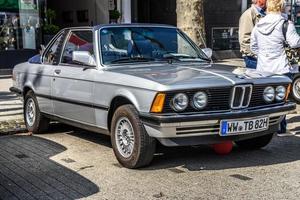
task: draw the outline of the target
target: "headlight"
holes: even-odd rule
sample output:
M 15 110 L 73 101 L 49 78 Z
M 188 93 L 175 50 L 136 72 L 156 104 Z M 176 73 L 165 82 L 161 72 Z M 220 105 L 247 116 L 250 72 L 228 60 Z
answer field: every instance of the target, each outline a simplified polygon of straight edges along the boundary
M 273 87 L 269 86 L 270 87 L 266 87 L 264 91 L 263 96 L 265 102 L 270 103 L 274 101 L 275 97 L 275 91 Z
M 172 99 L 171 104 L 172 108 L 176 111 L 179 111 L 180 112 L 186 109 L 188 105 L 189 100 L 188 99 L 187 95 L 183 94 L 184 93 L 180 93 L 178 94 Z
M 193 97 L 193 101 L 192 102 L 193 106 L 197 109 L 202 109 L 206 107 L 208 101 L 207 94 L 204 92 L 200 92 L 196 93 Z
M 275 96 L 276 100 L 277 101 L 283 101 L 285 99 L 286 93 L 286 88 L 283 86 L 278 86 L 276 89 L 276 98 Z

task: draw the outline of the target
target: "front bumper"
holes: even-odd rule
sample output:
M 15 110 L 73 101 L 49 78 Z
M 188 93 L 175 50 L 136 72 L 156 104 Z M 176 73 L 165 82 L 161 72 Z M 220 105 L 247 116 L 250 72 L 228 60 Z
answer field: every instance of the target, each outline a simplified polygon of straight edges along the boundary
M 23 95 L 22 94 L 22 91 L 19 89 L 15 87 L 11 87 L 9 88 L 10 92 L 14 93 L 19 96 Z
M 177 146 L 215 143 L 224 140 L 231 140 L 235 141 L 253 138 L 267 134 L 277 132 L 279 128 L 279 125 L 285 115 L 296 108 L 296 103 L 289 102 L 282 105 L 253 109 L 249 109 L 219 113 L 191 114 L 158 115 L 146 113 L 141 113 L 140 116 L 147 132 L 150 136 L 158 139 L 163 144 L 167 146 Z M 224 137 L 219 135 L 220 129 L 220 121 L 222 120 L 256 118 L 262 117 L 263 116 L 268 116 L 270 121 L 269 128 L 268 130 L 261 132 L 250 133 Z

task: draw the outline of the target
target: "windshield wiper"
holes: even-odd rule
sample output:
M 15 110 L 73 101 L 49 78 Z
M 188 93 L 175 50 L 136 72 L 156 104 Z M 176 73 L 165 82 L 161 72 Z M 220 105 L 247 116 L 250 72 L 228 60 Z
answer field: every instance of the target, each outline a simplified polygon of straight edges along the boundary
M 182 61 L 187 61 L 184 59 L 192 59 L 194 61 L 199 61 L 201 62 L 206 61 L 210 61 L 210 59 L 203 58 L 192 56 L 185 54 L 172 53 L 168 53 L 163 55 L 163 59 L 171 60 Z
M 122 63 L 138 62 L 147 62 L 156 60 L 153 58 L 137 57 L 126 57 L 124 58 L 123 58 L 111 61 L 111 64 Z

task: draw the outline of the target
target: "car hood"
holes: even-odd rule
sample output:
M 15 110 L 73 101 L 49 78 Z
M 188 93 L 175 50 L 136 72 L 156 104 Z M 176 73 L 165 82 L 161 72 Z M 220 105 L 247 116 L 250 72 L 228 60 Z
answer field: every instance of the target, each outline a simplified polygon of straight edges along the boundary
M 118 68 L 113 70 L 117 72 L 153 81 L 166 86 L 178 88 L 191 88 L 198 87 L 230 86 L 238 84 L 255 84 L 255 82 L 266 83 L 277 82 L 279 81 L 275 77 L 261 78 L 247 78 L 244 76 L 240 76 L 233 73 L 236 67 L 226 65 L 214 64 L 192 64 L 174 63 L 170 64 L 164 64 L 146 65 L 146 64 L 135 66 Z M 283 77 L 282 82 L 287 82 L 290 80 Z

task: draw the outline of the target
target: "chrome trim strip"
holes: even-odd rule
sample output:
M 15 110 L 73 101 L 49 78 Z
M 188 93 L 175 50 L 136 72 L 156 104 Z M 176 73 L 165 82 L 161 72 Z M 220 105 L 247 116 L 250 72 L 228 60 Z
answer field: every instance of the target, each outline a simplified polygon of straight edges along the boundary
M 218 120 L 210 120 L 208 121 L 198 121 L 188 122 L 172 123 L 162 123 L 161 122 L 160 127 L 177 127 L 175 126 L 179 127 L 194 126 L 194 125 L 196 126 L 203 125 L 207 126 L 212 125 L 216 125 L 218 122 Z
M 109 110 L 109 107 L 104 105 L 89 103 L 91 102 L 86 102 L 70 99 L 63 98 L 50 96 L 49 95 L 37 94 L 38 93 L 34 94 L 39 98 L 43 98 L 48 99 L 55 101 L 59 101 L 60 102 L 72 104 L 81 106 L 93 108 L 107 111 Z

